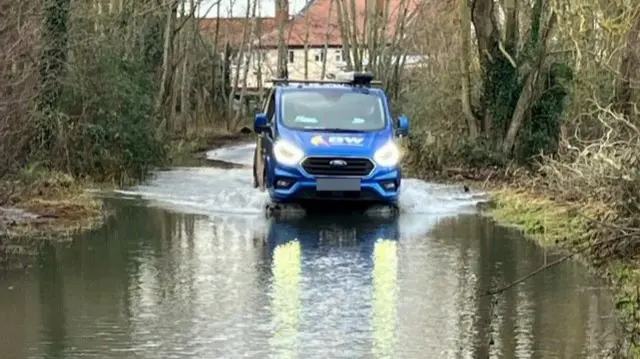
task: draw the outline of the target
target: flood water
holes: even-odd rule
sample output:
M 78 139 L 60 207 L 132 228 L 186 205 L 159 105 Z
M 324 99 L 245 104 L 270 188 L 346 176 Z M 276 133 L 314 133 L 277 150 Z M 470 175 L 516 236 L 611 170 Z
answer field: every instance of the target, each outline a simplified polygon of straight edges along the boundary
M 0 359 L 43 358 L 503 358 L 603 358 L 603 351 L 615 343 L 614 307 L 603 284 L 588 275 L 583 265 L 568 261 L 531 278 L 494 298 L 483 295 L 486 290 L 506 285 L 558 257 L 521 238 L 517 231 L 501 227 L 473 212 L 474 195 L 409 179 L 401 200 L 402 213 L 398 219 L 345 216 L 268 220 L 259 212 L 266 198 L 251 188 L 250 171 L 242 169 L 189 168 L 160 173 L 151 183 L 111 196 L 106 203 L 117 212 L 103 227 L 80 236 L 71 243 L 44 246 L 34 266 L 25 273 L 0 274 Z M 242 164 L 251 148 L 223 150 L 217 154 Z

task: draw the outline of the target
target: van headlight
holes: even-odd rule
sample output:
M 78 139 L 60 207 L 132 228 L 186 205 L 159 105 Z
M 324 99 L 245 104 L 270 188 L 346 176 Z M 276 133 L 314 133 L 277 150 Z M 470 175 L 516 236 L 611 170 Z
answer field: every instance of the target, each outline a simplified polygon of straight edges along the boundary
M 276 161 L 284 165 L 289 166 L 295 166 L 302 160 L 304 156 L 304 152 L 300 149 L 294 145 L 286 141 L 280 140 L 274 144 L 273 150 Z
M 383 167 L 391 167 L 396 166 L 399 162 L 401 157 L 401 153 L 399 147 L 392 141 L 390 141 L 378 149 L 375 153 L 373 157 L 374 161 Z

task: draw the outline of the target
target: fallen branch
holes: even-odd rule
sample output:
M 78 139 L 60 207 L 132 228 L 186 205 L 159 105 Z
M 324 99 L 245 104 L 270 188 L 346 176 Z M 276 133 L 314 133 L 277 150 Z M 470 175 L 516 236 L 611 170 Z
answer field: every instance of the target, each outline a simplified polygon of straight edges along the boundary
M 615 225 L 603 222 L 599 220 L 594 219 L 581 213 L 578 213 L 579 216 L 595 224 L 597 224 L 603 227 L 606 227 L 610 229 L 625 232 L 624 235 L 627 236 L 636 235 L 640 235 L 640 228 L 634 228 Z
M 628 237 L 627 233 L 622 235 L 613 237 L 603 241 L 597 241 L 591 244 L 586 245 L 582 248 L 577 249 L 570 253 L 562 257 L 557 260 L 547 264 L 512 282 L 502 287 L 492 290 L 488 290 L 481 296 L 489 296 L 499 294 L 506 291 L 511 288 L 523 282 L 548 269 L 558 265 L 558 264 L 562 263 L 578 254 L 582 253 L 592 248 L 596 245 L 601 245 L 609 242 L 613 242 Z

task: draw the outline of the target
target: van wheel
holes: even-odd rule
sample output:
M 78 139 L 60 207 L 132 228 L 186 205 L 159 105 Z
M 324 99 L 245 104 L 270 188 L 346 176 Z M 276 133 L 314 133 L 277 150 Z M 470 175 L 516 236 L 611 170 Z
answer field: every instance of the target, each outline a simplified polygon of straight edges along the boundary
M 253 172 L 254 182 L 254 188 L 259 188 L 261 192 L 265 192 L 266 182 L 266 169 L 263 156 L 259 155 L 257 149 L 254 155 L 254 168 Z
M 259 184 L 260 190 L 262 192 L 266 191 L 267 177 L 266 167 L 264 166 L 264 162 L 261 163 L 263 163 L 262 170 L 262 179 Z
M 256 169 L 257 163 L 257 156 L 258 150 L 257 147 L 254 151 L 253 162 L 253 167 L 252 171 L 253 177 L 253 188 L 258 188 L 259 185 L 257 173 L 257 167 Z

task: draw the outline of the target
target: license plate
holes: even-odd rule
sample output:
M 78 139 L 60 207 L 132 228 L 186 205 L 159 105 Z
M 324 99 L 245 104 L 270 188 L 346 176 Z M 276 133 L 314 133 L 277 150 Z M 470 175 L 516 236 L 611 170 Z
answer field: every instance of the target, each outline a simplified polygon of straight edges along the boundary
M 335 241 L 342 242 L 355 240 L 358 238 L 355 229 L 321 229 L 319 232 L 319 240 L 323 242 L 328 242 Z
M 317 178 L 316 191 L 360 191 L 361 187 L 361 180 L 358 178 Z

